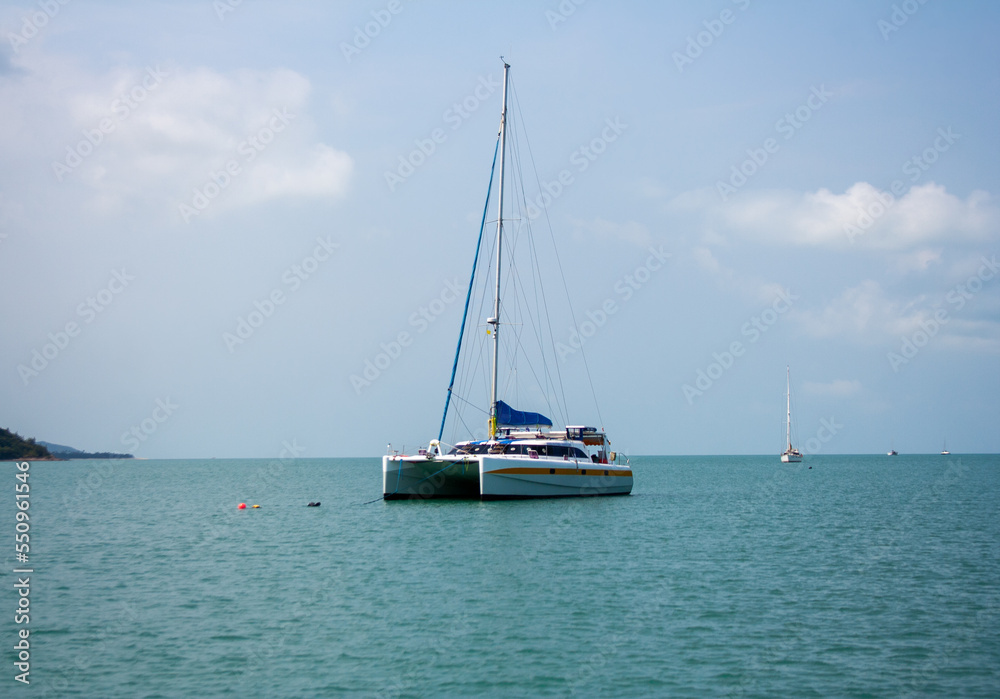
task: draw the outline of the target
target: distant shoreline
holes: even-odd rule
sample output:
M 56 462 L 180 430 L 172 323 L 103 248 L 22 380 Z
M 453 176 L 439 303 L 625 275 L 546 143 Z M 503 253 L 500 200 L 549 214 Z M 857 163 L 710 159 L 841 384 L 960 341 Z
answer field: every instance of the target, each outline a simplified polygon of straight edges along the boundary
M 2 459 L 2 462 L 24 462 L 57 461 L 62 462 L 77 461 L 100 460 L 132 460 L 137 458 L 130 454 L 97 453 L 93 454 L 89 453 L 86 454 L 78 453 L 70 455 L 60 452 L 55 454 L 50 454 L 43 456 L 22 456 Z

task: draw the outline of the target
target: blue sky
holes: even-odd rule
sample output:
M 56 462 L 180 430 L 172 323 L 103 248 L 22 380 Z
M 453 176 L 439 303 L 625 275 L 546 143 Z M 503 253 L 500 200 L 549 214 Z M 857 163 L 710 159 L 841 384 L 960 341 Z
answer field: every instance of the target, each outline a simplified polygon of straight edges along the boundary
M 5 290 L 0 301 L 0 424 L 34 437 L 91 450 L 128 451 L 148 457 L 275 457 L 292 444 L 305 456 L 371 456 L 436 437 L 461 313 L 453 286 L 466 284 L 492 156 L 500 105 L 501 54 L 507 58 L 540 182 L 573 176 L 547 207 L 578 322 L 611 303 L 615 310 L 587 329 L 586 355 L 604 426 L 620 449 L 637 454 L 777 454 L 784 444 L 785 365 L 791 365 L 796 440 L 811 453 L 937 452 L 1000 452 L 1000 178 L 999 6 L 986 2 L 579 2 L 165 2 L 134 4 L 51 0 L 0 6 L 0 268 Z M 560 359 L 573 423 L 596 423 L 582 358 L 576 351 Z M 384 352 L 393 355 L 368 385 L 352 381 Z M 557 317 L 553 333 L 570 340 L 570 325 Z

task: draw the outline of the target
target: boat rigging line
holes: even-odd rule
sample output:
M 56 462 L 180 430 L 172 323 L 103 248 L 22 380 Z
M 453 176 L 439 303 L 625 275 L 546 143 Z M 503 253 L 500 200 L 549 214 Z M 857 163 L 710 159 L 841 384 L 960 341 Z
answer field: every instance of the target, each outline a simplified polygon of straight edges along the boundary
M 450 380 L 448 388 L 445 406 L 438 437 L 439 441 L 443 436 L 447 416 L 458 366 L 462 343 L 474 281 L 486 219 L 495 168 L 497 153 L 500 146 L 500 138 L 498 134 L 486 200 L 484 207 L 479 236 L 477 243 L 475 256 L 464 308 L 462 321 Z
M 565 274 L 558 251 L 547 208 L 548 207 L 539 207 L 545 218 L 546 225 L 555 253 L 555 257 L 560 276 L 567 299 L 571 299 Z M 585 352 L 582 341 L 580 350 L 593 399 L 602 431 L 604 423 Z M 523 131 L 524 139 L 528 149 L 529 158 L 538 190 L 542 190 L 540 180 L 527 133 Z M 516 87 L 512 85 L 512 100 L 517 111 L 519 123 L 524 123 L 517 94 Z M 568 303 L 569 310 L 574 329 L 579 333 L 579 327 L 576 320 L 572 304 Z M 564 391 L 561 375 L 557 361 L 556 368 L 559 379 L 560 389 Z M 546 303 L 546 317 L 551 338 L 551 322 Z M 568 405 L 565 398 L 565 394 L 563 394 L 564 405 Z M 545 299 L 543 292 L 543 304 Z

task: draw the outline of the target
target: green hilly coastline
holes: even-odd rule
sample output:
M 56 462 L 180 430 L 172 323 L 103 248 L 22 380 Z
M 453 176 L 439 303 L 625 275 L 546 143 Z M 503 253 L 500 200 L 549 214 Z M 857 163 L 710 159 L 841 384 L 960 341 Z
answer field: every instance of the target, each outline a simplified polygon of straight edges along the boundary
M 45 446 L 36 443 L 34 439 L 24 439 L 20 435 L 5 428 L 0 428 L 0 461 L 31 460 L 54 460 L 55 458 Z
M 108 452 L 87 452 L 68 446 L 51 443 L 31 438 L 25 439 L 18 434 L 5 428 L 0 428 L 0 461 L 33 460 L 105 459 L 133 458 L 133 454 L 128 454 Z

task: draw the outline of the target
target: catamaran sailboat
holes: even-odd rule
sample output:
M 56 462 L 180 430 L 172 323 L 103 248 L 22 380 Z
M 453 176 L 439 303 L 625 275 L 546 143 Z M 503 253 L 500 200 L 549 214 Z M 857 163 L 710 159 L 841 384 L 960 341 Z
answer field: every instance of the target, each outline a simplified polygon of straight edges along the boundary
M 496 243 L 493 261 L 497 268 L 491 315 L 486 321 L 486 330 L 492 342 L 492 359 L 489 403 L 482 412 L 489 415 L 486 437 L 446 445 L 442 440 L 452 396 L 476 269 L 474 263 L 459 340 L 439 436 L 415 454 L 389 453 L 383 457 L 383 499 L 444 498 L 517 499 L 630 494 L 634 477 L 627 457 L 612 450 L 604 430 L 580 424 L 554 430 L 552 420 L 541 413 L 514 409 L 497 395 L 501 387 L 498 380 L 501 334 L 508 326 L 513 333 L 519 332 L 500 314 L 507 308 L 501 301 L 502 282 L 500 261 L 504 249 L 504 176 L 508 121 L 507 114 L 509 65 L 504 62 L 503 95 L 498 145 L 500 159 Z M 486 220 L 485 208 L 480 233 L 480 243 Z
M 781 455 L 781 462 L 786 463 L 797 463 L 802 461 L 802 454 L 792 446 L 790 431 L 791 427 L 790 408 L 790 374 L 789 369 L 786 365 L 787 406 L 786 435 L 786 449 Z

